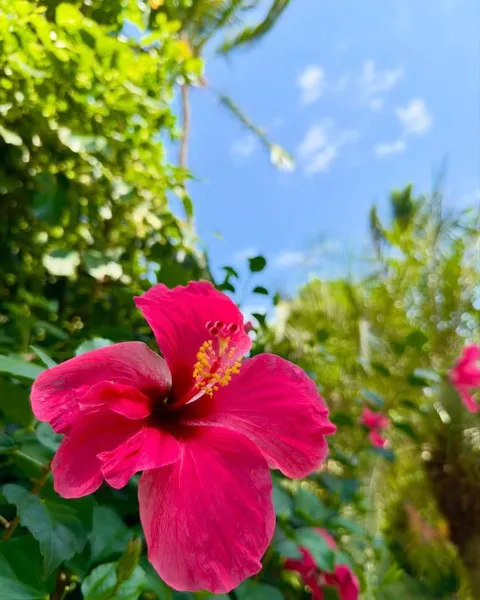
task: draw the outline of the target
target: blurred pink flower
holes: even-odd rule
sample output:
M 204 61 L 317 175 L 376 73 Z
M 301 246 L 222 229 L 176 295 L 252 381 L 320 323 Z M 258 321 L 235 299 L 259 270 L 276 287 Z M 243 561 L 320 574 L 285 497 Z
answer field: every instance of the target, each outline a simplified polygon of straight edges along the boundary
M 387 440 L 381 436 L 381 431 L 387 427 L 390 422 L 389 418 L 381 413 L 372 411 L 368 407 L 364 407 L 360 421 L 364 425 L 370 430 L 369 438 L 373 446 L 380 448 L 384 448 L 386 444 Z
M 471 394 L 472 389 L 480 387 L 480 347 L 476 345 L 471 345 L 464 348 L 463 352 L 456 364 L 452 369 L 450 373 L 450 377 L 452 382 L 464 404 L 469 412 L 474 413 L 478 412 L 480 408 Z
M 330 586 L 336 588 L 339 594 L 340 600 L 358 600 L 359 596 L 359 586 L 358 579 L 350 568 L 345 565 L 337 565 L 333 573 L 326 572 L 319 569 L 309 551 L 303 547 L 299 547 L 303 557 L 299 559 L 288 558 L 285 562 L 285 568 L 297 572 L 302 578 L 305 585 L 309 587 L 312 592 L 312 600 L 323 600 L 324 596 L 322 589 L 326 586 Z M 322 529 L 316 529 L 319 535 L 324 538 L 332 549 L 336 548 L 335 542 L 328 532 Z
M 241 361 L 242 356 L 250 350 L 251 341 L 245 330 L 241 313 L 230 299 L 207 282 L 198 282 L 172 289 L 158 284 L 135 301 L 153 330 L 164 359 L 139 342 L 124 342 L 88 352 L 43 372 L 33 385 L 31 399 L 36 418 L 49 422 L 56 431 L 66 434 L 52 462 L 55 489 L 62 497 L 75 498 L 95 492 L 105 480 L 112 488 L 121 489 L 136 472 L 143 471 L 138 488 L 140 516 L 153 566 L 167 583 L 178 590 L 227 592 L 261 569 L 260 560 L 272 537 L 275 523 L 269 467 L 279 469 L 289 477 L 302 478 L 318 468 L 329 452 L 324 436 L 336 431 L 328 418 L 328 411 L 312 380 L 298 367 L 275 355 L 263 354 Z

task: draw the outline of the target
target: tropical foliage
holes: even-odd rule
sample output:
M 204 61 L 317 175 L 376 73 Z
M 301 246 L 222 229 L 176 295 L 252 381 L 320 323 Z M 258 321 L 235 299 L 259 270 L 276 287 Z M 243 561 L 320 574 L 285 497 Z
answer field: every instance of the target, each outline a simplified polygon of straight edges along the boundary
M 199 251 L 192 223 L 194 205 L 186 190 L 188 171 L 167 161 L 166 145 L 185 138 L 170 107 L 177 87 L 202 84 L 202 48 L 220 39 L 219 52 L 229 52 L 265 35 L 289 3 L 273 0 L 260 20 L 248 27 L 243 18 L 261 7 L 258 2 L 113 1 L 73 2 L 0 1 L 0 383 L 0 594 L 8 598 L 66 600 L 187 600 L 208 598 L 208 592 L 185 593 L 168 588 L 150 565 L 139 520 L 136 477 L 121 491 L 105 486 L 85 499 L 65 500 L 54 493 L 49 465 L 61 439 L 48 425 L 34 420 L 29 399 L 31 384 L 43 370 L 76 355 L 120 341 L 141 340 L 155 346 L 150 332 L 131 300 L 159 281 L 170 287 L 205 278 L 235 298 L 236 288 L 246 287 L 235 268 L 226 265 L 223 280 L 213 281 L 206 256 Z M 338 432 L 329 438 L 330 455 L 320 470 L 304 480 L 293 481 L 273 471 L 276 533 L 263 559 L 262 571 L 225 596 L 239 600 L 308 600 L 313 588 L 295 566 L 306 550 L 325 599 L 340 598 L 334 575 L 347 566 L 359 581 L 362 598 L 372 600 L 460 598 L 466 600 L 480 598 L 480 435 L 478 414 L 469 413 L 451 384 L 448 374 L 467 342 L 480 343 L 479 210 L 446 211 L 440 191 L 418 197 L 410 185 L 391 194 L 391 219 L 382 223 L 375 208 L 370 213 L 371 251 L 347 273 L 309 281 L 293 299 L 269 292 L 261 278 L 267 262 L 263 256 L 250 257 L 247 266 L 255 282 L 252 292 L 270 297 L 277 313 L 271 322 L 262 314 L 254 315 L 255 341 L 251 353 L 273 352 L 301 366 L 313 378 L 330 408 Z M 381 440 L 371 444 L 372 429 L 362 417 L 365 408 L 382 415 Z M 139 25 L 146 34 L 138 41 L 120 35 L 125 18 Z M 251 128 L 255 128 L 230 99 L 221 99 Z M 182 218 L 170 208 L 174 197 L 182 203 Z M 318 534 L 317 528 L 328 531 L 337 544 Z

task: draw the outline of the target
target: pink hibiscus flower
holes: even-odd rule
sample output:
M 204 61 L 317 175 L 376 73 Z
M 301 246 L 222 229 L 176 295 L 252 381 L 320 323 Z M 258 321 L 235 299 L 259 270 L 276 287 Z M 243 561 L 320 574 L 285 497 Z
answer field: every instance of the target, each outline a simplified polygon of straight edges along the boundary
M 305 547 L 299 547 L 302 554 L 302 559 L 296 559 L 288 558 L 285 562 L 285 568 L 299 573 L 305 585 L 309 587 L 312 592 L 312 600 L 323 600 L 324 596 L 322 589 L 326 586 L 330 586 L 336 588 L 339 594 L 340 600 L 358 600 L 359 596 L 359 583 L 357 578 L 351 569 L 345 565 L 336 565 L 334 572 L 330 573 L 320 570 L 317 566 L 310 552 Z M 336 548 L 335 542 L 328 532 L 322 529 L 316 529 L 319 535 L 323 537 L 332 549 Z
M 241 361 L 252 345 L 245 331 L 242 314 L 228 297 L 205 281 L 171 289 L 159 284 L 135 301 L 152 328 L 164 359 L 139 342 L 125 342 L 88 352 L 43 372 L 33 385 L 31 399 L 35 416 L 65 435 L 52 463 L 55 490 L 63 497 L 74 498 L 95 492 L 105 480 L 112 488 L 121 489 L 136 472 L 143 471 L 138 490 L 141 522 L 145 533 L 150 560 L 164 581 L 178 590 L 194 591 L 204 589 L 217 593 L 227 592 L 261 569 L 260 561 L 272 537 L 275 523 L 269 467 L 278 469 L 289 477 L 302 478 L 318 468 L 329 452 L 324 436 L 334 432 L 327 409 L 314 384 L 301 369 L 276 355 L 264 354 Z
M 381 432 L 384 429 L 389 425 L 390 421 L 388 417 L 379 412 L 372 411 L 368 407 L 364 407 L 360 421 L 364 425 L 370 430 L 369 438 L 373 446 L 379 448 L 384 448 L 387 442 L 387 440 L 382 437 Z
M 480 347 L 476 345 L 471 345 L 464 348 L 462 355 L 458 360 L 455 366 L 450 373 L 450 378 L 464 404 L 469 412 L 474 413 L 478 412 L 480 408 L 471 394 L 471 390 L 480 387 Z

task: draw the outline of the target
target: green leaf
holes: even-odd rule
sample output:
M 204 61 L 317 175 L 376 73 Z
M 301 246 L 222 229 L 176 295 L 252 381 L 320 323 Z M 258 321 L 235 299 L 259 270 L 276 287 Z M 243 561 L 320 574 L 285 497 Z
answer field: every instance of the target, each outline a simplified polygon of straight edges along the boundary
M 4 432 L 0 431 L 0 454 L 4 454 L 9 452 L 16 448 L 16 445 L 13 439 Z
M 260 256 L 253 257 L 248 259 L 249 264 L 249 268 L 252 273 L 255 272 L 259 272 L 263 270 L 266 266 L 267 262 L 264 256 L 258 255 Z
M 329 523 L 329 527 L 330 526 L 347 530 L 349 533 L 358 535 L 365 536 L 365 529 L 353 521 L 342 517 L 332 519 Z
M 15 505 L 22 525 L 30 530 L 39 543 L 41 552 L 44 558 L 44 569 L 47 574 L 51 573 L 62 561 L 67 560 L 83 550 L 87 540 L 86 533 L 76 510 L 68 503 L 63 503 L 42 499 L 16 484 L 8 484 L 3 487 L 3 493 L 9 502 Z
M 107 277 L 111 280 L 117 280 L 121 278 L 123 274 L 123 268 L 119 263 L 104 255 L 97 250 L 88 250 L 83 255 L 83 263 L 88 273 L 93 277 L 99 281 L 104 281 Z
M 316 338 L 319 343 L 324 343 L 329 337 L 329 332 L 325 329 L 320 329 L 316 331 L 315 336 Z
M 4 140 L 6 144 L 17 146 L 22 146 L 23 142 L 22 138 L 14 132 L 8 129 L 7 129 L 0 125 L 0 135 Z
M 63 4 L 58 5 L 56 11 L 56 23 L 61 26 L 72 26 L 79 27 L 83 22 L 84 18 L 81 12 L 74 6 L 66 3 L 61 3 Z
M 340 427 L 349 427 L 356 426 L 357 422 L 353 416 L 345 412 L 341 411 L 333 411 L 330 417 L 331 421 L 336 425 Z
M 47 321 L 43 320 L 37 320 L 34 325 L 37 330 L 45 330 L 49 334 L 54 337 L 60 340 L 64 341 L 70 339 L 67 333 L 58 327 Z
M 0 410 L 3 414 L 7 422 L 26 427 L 33 421 L 33 415 L 29 399 L 29 394 L 28 390 L 18 384 L 14 384 L 0 378 Z
M 114 510 L 106 506 L 96 505 L 93 514 L 93 526 L 89 537 L 91 548 L 91 558 L 92 562 L 98 562 L 112 557 L 112 555 L 122 553 L 131 537 L 127 527 Z
M 428 337 L 420 330 L 410 332 L 405 339 L 405 345 L 418 349 L 421 349 L 428 341 Z
M 235 590 L 235 594 L 239 600 L 284 600 L 284 596 L 279 589 L 262 583 L 257 583 L 248 580 L 243 583 Z
M 297 540 L 299 544 L 309 550 L 317 565 L 322 570 L 328 572 L 333 572 L 335 567 L 335 553 L 328 545 L 325 539 L 314 530 L 310 528 L 302 528 L 297 531 Z
M 330 515 L 330 511 L 318 497 L 314 493 L 300 487 L 294 498 L 295 508 L 295 512 L 301 515 L 309 521 L 320 524 L 326 521 Z
M 322 586 L 322 600 L 342 600 L 339 594 L 339 593 L 338 589 L 331 586 Z
M 415 378 L 424 380 L 427 384 L 430 383 L 440 383 L 441 379 L 441 376 L 433 370 L 425 369 L 416 369 L 413 371 L 413 375 Z
M 84 341 L 75 351 L 75 356 L 78 356 L 92 350 L 103 348 L 114 344 L 112 341 L 107 339 L 94 337 L 92 340 Z
M 395 455 L 391 449 L 385 448 L 378 448 L 371 446 L 370 451 L 379 456 L 383 458 L 389 462 L 394 462 L 395 460 Z
M 47 368 L 50 368 L 57 365 L 57 363 L 51 358 L 41 349 L 33 345 L 29 346 L 35 354 L 39 357 Z
M 66 190 L 65 186 L 60 184 L 60 178 L 56 178 L 50 173 L 41 172 L 35 176 L 34 181 L 35 181 L 36 189 L 33 195 L 33 212 L 36 218 L 45 222 L 51 225 L 56 225 L 60 220 L 68 202 Z
M 75 276 L 77 268 L 80 263 L 80 257 L 79 253 L 73 250 L 63 249 L 56 249 L 43 256 L 42 261 L 45 268 L 51 275 L 58 276 L 71 277 Z
M 20 536 L 0 545 L 0 585 L 1 595 L 7 600 L 49 600 L 45 582 L 42 577 L 42 560 L 39 550 L 38 545 L 31 536 Z
M 289 539 L 285 539 L 275 544 L 275 549 L 282 557 L 289 558 L 301 558 L 302 556 L 301 552 L 297 543 Z
M 16 376 L 31 380 L 35 380 L 45 369 L 42 367 L 10 356 L 0 355 L 0 372 L 8 373 Z
M 254 317 L 258 322 L 261 327 L 265 327 L 266 325 L 266 314 L 265 314 L 254 312 L 253 314 L 252 312 L 252 317 Z
M 383 363 L 377 362 L 372 362 L 370 363 L 372 367 L 372 368 L 382 375 L 388 377 L 391 375 L 389 370 Z
M 137 539 L 130 540 L 125 551 L 120 558 L 117 564 L 117 581 L 122 582 L 128 580 L 133 575 L 134 571 L 138 564 L 142 550 L 142 542 L 140 538 L 135 538 Z
M 36 436 L 39 442 L 45 447 L 55 452 L 56 452 L 63 438 L 63 434 L 56 433 L 48 423 L 42 422 L 37 426 L 36 431 Z
M 222 269 L 226 272 L 227 276 L 232 277 L 238 278 L 239 277 L 238 273 L 233 267 L 229 266 L 223 266 Z
M 229 291 L 232 293 L 236 292 L 235 291 L 235 287 L 230 283 L 231 282 L 225 281 L 223 283 L 217 286 L 220 291 Z
M 146 584 L 146 577 L 145 573 L 141 567 L 137 566 L 128 580 L 121 582 L 117 582 L 117 563 L 113 562 L 99 565 L 82 581 L 81 590 L 85 600 L 137 600 L 140 595 L 145 588 Z
M 353 497 L 359 488 L 359 483 L 357 479 L 337 476 L 330 473 L 320 473 L 317 478 L 320 483 L 332 494 L 337 494 L 341 502 L 346 503 L 351 502 Z
M 376 407 L 379 408 L 383 408 L 385 404 L 383 398 L 377 393 L 369 390 L 363 389 L 362 388 L 361 392 L 364 397 L 372 404 Z
M 410 423 L 407 422 L 393 421 L 392 424 L 395 428 L 403 432 L 407 435 L 412 439 L 416 441 L 420 440 L 419 439 L 419 436 Z
M 253 293 L 255 293 L 265 295 L 269 295 L 269 292 L 265 287 L 261 286 L 257 286 L 253 289 Z
M 290 495 L 279 486 L 278 484 L 274 483 L 273 488 L 273 499 L 275 511 L 276 515 L 284 518 L 288 518 L 292 515 L 293 501 Z

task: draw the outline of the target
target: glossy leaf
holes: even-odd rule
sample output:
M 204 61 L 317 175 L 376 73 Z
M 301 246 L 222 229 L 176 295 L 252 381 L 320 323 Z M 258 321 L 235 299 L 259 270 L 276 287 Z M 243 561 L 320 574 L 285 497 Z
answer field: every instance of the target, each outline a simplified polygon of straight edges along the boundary
M 47 587 L 42 575 L 42 558 L 39 551 L 38 545 L 31 536 L 20 536 L 0 545 L 0 594 L 7 600 L 46 600 L 50 597 L 47 592 Z
M 44 569 L 47 574 L 51 573 L 62 561 L 67 560 L 83 550 L 87 540 L 87 536 L 82 523 L 77 512 L 72 505 L 66 502 L 56 502 L 48 500 L 42 500 L 36 495 L 16 484 L 8 484 L 3 487 L 3 493 L 9 502 L 15 505 L 22 525 L 30 530 L 39 543 L 41 552 L 44 558 Z
M 146 584 L 146 575 L 141 567 L 136 567 L 128 580 L 119 582 L 117 578 L 117 565 L 115 562 L 102 564 L 97 567 L 86 577 L 82 583 L 81 588 L 84 600 L 137 600 L 144 589 Z

